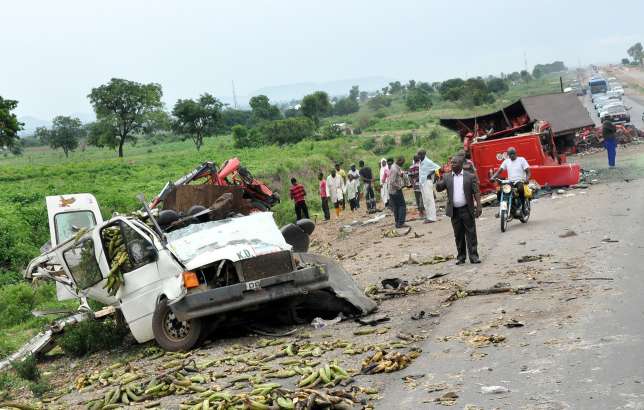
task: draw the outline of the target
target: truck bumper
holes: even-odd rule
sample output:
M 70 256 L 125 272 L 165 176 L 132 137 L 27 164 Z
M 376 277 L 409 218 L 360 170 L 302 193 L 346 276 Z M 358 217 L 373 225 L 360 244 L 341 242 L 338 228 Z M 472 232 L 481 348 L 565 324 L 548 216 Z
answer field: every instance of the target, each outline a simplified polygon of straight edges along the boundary
M 187 320 L 241 309 L 293 296 L 304 295 L 311 291 L 330 288 L 329 275 L 324 266 L 313 266 L 279 275 L 253 281 L 251 288 L 248 282 L 189 294 L 174 303 L 170 302 L 170 307 L 179 320 Z

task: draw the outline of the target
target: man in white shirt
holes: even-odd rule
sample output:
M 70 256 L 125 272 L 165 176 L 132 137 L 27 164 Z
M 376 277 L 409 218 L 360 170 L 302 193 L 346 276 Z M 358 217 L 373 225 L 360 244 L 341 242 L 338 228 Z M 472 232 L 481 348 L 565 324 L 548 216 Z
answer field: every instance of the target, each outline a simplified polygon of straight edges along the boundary
M 529 165 L 526 159 L 517 155 L 516 149 L 514 147 L 510 147 L 507 151 L 508 158 L 503 161 L 498 170 L 494 173 L 490 179 L 494 181 L 503 170 L 507 170 L 508 179 L 512 184 L 516 186 L 519 196 L 522 208 L 523 209 L 525 201 L 524 182 L 529 181 L 531 175 Z M 499 192 L 499 200 L 500 198 L 500 190 Z
M 426 150 L 419 150 L 417 154 L 420 161 L 419 168 L 419 180 L 425 213 L 425 223 L 431 223 L 437 221 L 436 209 L 433 189 L 434 189 L 433 179 L 435 171 L 441 167 L 426 157 Z

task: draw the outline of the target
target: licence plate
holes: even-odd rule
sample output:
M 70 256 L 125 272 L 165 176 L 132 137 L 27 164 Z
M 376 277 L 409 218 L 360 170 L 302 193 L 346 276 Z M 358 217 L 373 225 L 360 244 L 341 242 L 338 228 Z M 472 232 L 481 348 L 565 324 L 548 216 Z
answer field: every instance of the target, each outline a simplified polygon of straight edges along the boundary
M 503 211 L 507 210 L 508 205 L 507 202 L 503 201 L 501 204 L 501 210 Z
M 258 290 L 261 288 L 260 281 L 261 280 L 254 280 L 256 281 L 251 281 L 245 282 L 245 286 L 247 291 L 252 290 Z

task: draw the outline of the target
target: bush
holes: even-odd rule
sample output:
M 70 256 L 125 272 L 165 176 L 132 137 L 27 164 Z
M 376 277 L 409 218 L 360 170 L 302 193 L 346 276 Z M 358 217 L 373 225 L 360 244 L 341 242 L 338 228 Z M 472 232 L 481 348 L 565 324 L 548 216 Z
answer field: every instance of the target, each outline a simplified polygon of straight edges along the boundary
M 365 138 L 362 143 L 362 148 L 367 151 L 370 151 L 374 149 L 376 145 L 376 142 L 374 138 L 372 137 L 367 137 L 369 138 Z
M 279 145 L 294 144 L 304 139 L 312 137 L 316 127 L 313 121 L 307 117 L 294 117 L 286 119 L 267 122 L 262 124 L 259 129 L 265 142 L 269 144 L 275 144 Z
M 383 118 L 387 117 L 387 113 L 381 110 L 375 113 L 374 116 L 379 119 L 383 119 Z
M 102 350 L 107 350 L 121 346 L 128 331 L 125 327 L 118 325 L 115 321 L 107 320 L 103 322 L 88 320 L 67 329 L 60 339 L 59 344 L 63 351 L 70 356 L 79 357 Z
M 32 317 L 31 312 L 38 304 L 50 301 L 55 299 L 55 289 L 54 285 L 50 283 L 41 285 L 34 288 L 23 282 L 18 284 L 8 285 L 0 288 L 0 327 L 12 326 L 28 320 Z
M 32 381 L 37 381 L 40 377 L 40 373 L 37 367 L 37 361 L 34 355 L 28 355 L 24 360 L 20 361 L 15 361 L 11 363 L 11 364 L 17 375 L 21 378 L 25 380 Z
M 328 124 L 323 127 L 320 131 L 319 139 L 323 140 L 327 140 L 334 139 L 342 137 L 344 133 L 342 128 L 336 124 Z
M 395 138 L 392 136 L 388 136 L 385 136 L 382 141 L 383 146 L 390 148 L 393 148 L 396 144 Z
M 50 391 L 52 387 L 49 382 L 49 381 L 43 378 L 40 379 L 40 380 L 32 382 L 29 385 L 29 389 L 30 389 L 34 396 L 39 398 L 41 397 L 46 393 Z
M 413 145 L 414 139 L 414 138 L 413 134 L 409 133 L 402 135 L 400 141 L 402 146 L 409 146 Z

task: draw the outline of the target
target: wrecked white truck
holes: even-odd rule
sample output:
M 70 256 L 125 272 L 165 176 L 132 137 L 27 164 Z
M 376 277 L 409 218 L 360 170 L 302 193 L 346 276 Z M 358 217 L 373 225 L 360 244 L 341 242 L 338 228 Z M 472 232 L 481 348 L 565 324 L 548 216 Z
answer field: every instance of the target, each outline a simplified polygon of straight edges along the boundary
M 81 309 L 90 309 L 85 302 L 89 298 L 113 307 L 123 317 L 135 339 L 141 343 L 154 339 L 164 349 L 175 351 L 192 349 L 210 330 L 250 317 L 255 320 L 263 315 L 281 316 L 296 320 L 310 320 L 311 313 L 326 315 L 363 315 L 375 310 L 376 305 L 364 295 L 345 270 L 331 259 L 306 253 L 313 225 L 311 221 L 278 229 L 270 212 L 257 212 L 244 215 L 237 213 L 221 197 L 211 207 L 192 206 L 189 212 L 159 213 L 156 219 L 146 206 L 138 217 L 117 215 L 104 222 L 95 198 L 90 193 L 47 197 L 51 242 L 51 246 L 31 262 L 24 273 L 27 280 L 48 279 L 56 281 L 59 299 L 81 298 Z

